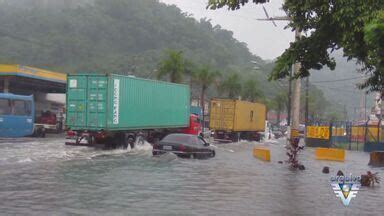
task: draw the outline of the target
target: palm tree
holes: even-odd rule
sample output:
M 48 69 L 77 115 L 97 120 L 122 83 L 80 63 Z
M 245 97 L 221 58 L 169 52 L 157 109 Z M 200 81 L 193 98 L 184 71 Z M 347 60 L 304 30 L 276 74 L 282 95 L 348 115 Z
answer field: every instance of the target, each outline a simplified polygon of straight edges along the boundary
M 237 97 L 241 94 L 241 90 L 242 86 L 240 78 L 238 74 L 237 73 L 233 73 L 226 77 L 226 78 L 219 87 L 219 91 L 222 93 L 227 93 L 229 98 L 233 98 Z
M 252 102 L 259 101 L 263 101 L 264 99 L 264 95 L 263 93 L 258 86 L 259 86 L 258 82 L 256 80 L 250 79 L 251 80 L 247 80 L 244 84 L 242 95 L 243 99 L 248 100 Z
M 193 73 L 193 80 L 201 86 L 201 90 L 200 103 L 202 107 L 203 118 L 202 120 L 204 124 L 205 103 L 205 94 L 207 89 L 213 84 L 217 83 L 217 80 L 220 74 L 216 71 L 212 71 L 208 66 L 205 66 Z M 203 129 L 204 131 L 204 127 L 203 125 Z
M 280 124 L 281 118 L 280 119 L 281 114 L 286 108 L 288 101 L 287 95 L 283 92 L 281 92 L 274 96 L 273 100 L 272 98 L 272 103 L 273 109 L 275 109 L 277 113 L 277 124 Z
M 166 53 L 167 57 L 160 62 L 158 70 L 157 78 L 159 79 L 167 75 L 170 77 L 170 81 L 176 83 L 180 83 L 183 81 L 183 77 L 188 71 L 189 60 L 184 59 L 182 51 L 168 50 Z

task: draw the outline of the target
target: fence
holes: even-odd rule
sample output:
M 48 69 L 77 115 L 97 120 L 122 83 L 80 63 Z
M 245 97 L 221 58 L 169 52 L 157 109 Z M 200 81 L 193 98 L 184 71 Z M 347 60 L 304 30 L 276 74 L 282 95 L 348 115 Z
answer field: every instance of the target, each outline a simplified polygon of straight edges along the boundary
M 377 151 L 384 151 L 384 128 L 382 124 L 381 120 L 376 123 L 378 124 L 371 124 L 366 126 L 365 129 L 364 151 L 368 152 Z
M 363 150 L 367 152 L 376 151 L 384 151 L 384 125 L 383 127 L 380 120 L 379 122 L 360 124 L 355 124 L 351 122 L 316 122 L 306 125 L 306 145 L 310 147 L 332 147 L 341 148 L 349 150 L 354 150 L 361 151 Z
M 354 125 L 352 122 L 333 122 L 332 125 L 333 136 L 332 137 L 332 146 L 337 148 L 341 148 L 351 150 L 357 150 L 355 151 L 363 150 L 365 133 L 365 126 Z

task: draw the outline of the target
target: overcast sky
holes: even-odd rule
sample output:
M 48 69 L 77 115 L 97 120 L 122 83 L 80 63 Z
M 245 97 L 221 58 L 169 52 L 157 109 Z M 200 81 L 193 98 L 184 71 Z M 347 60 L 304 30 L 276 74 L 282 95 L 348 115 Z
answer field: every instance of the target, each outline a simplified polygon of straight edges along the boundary
M 191 14 L 198 20 L 205 17 L 212 20 L 210 21 L 214 24 L 218 24 L 225 29 L 230 30 L 234 32 L 234 37 L 240 41 L 247 43 L 251 52 L 265 59 L 274 59 L 280 55 L 285 49 L 289 47 L 289 43 L 294 40 L 294 33 L 289 29 L 284 30 L 284 28 L 288 23 L 284 21 L 276 21 L 277 27 L 276 27 L 269 21 L 258 21 L 257 18 L 265 18 L 265 15 L 261 5 L 250 3 L 239 10 L 235 11 L 230 11 L 225 8 L 214 10 L 207 10 L 206 7 L 208 0 L 159 0 L 162 2 L 169 4 L 175 4 L 183 11 Z M 286 14 L 280 9 L 282 5 L 282 0 L 274 0 L 264 5 L 270 16 L 283 16 Z

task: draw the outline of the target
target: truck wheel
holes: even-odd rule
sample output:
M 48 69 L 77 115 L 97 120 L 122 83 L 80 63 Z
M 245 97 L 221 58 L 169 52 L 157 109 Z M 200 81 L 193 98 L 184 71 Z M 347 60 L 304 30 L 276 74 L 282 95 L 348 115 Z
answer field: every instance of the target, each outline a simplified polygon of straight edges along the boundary
M 126 135 L 125 138 L 124 147 L 127 148 L 128 146 L 129 145 L 132 150 L 135 146 L 135 137 L 132 135 Z
M 116 133 L 112 138 L 108 145 L 108 147 L 109 147 L 113 149 L 118 148 L 122 148 L 126 149 L 127 147 L 125 136 L 125 134 L 123 133 Z
M 232 142 L 239 142 L 240 138 L 239 133 L 233 133 L 231 134 L 232 140 Z
M 135 136 L 132 134 L 120 133 L 116 136 L 120 137 L 117 139 L 119 140 L 118 145 L 124 148 L 125 149 L 127 149 L 129 144 L 132 150 L 135 146 Z
M 142 146 L 145 144 L 145 140 L 143 136 L 138 136 L 137 135 L 136 140 L 137 145 Z

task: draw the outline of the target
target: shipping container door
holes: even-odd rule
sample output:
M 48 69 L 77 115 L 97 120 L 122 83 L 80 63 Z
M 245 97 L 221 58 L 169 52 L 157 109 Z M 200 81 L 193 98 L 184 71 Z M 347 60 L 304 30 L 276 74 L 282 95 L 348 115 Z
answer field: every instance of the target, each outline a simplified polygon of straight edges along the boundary
M 87 128 L 105 128 L 106 124 L 106 110 L 107 94 L 107 90 L 108 84 L 106 76 L 88 76 L 88 95 Z
M 67 125 L 71 128 L 82 127 L 86 127 L 86 121 L 87 99 L 87 76 L 81 76 L 75 75 L 77 76 L 68 76 L 67 101 Z
M 234 125 L 235 107 L 235 102 L 232 100 L 213 100 L 211 103 L 211 110 L 210 126 L 212 129 L 229 131 L 233 130 Z
M 258 117 L 258 114 L 254 103 L 252 103 L 245 101 L 241 101 L 237 100 L 236 103 L 235 126 L 234 124 L 235 131 L 256 131 L 256 121 Z

